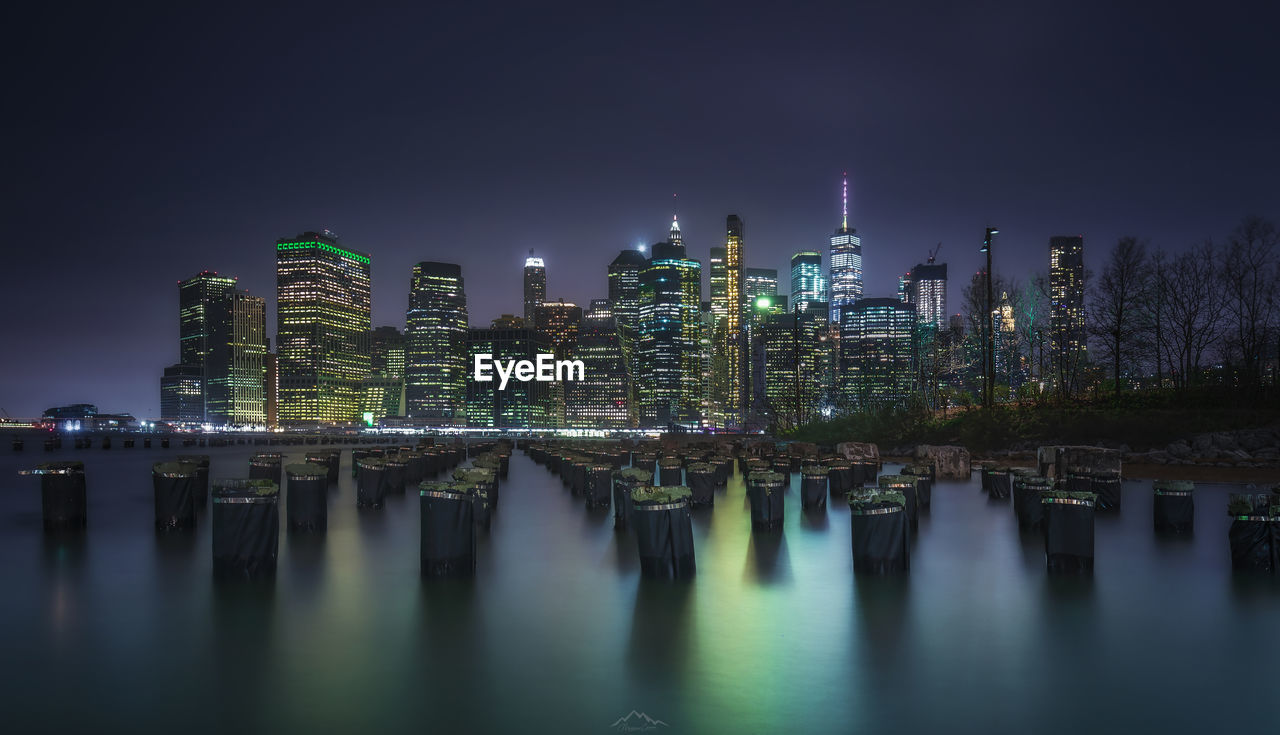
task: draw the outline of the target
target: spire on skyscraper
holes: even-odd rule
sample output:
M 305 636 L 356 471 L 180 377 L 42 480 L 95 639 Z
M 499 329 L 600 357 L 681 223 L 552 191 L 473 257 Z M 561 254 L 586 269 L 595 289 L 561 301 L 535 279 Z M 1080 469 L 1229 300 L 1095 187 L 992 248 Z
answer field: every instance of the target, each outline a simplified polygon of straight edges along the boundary
M 670 229 L 673 232 L 679 232 L 680 230 L 678 223 L 678 194 L 673 194 L 673 221 Z
M 847 192 L 848 188 L 847 177 L 847 170 L 843 175 L 842 204 L 842 229 L 847 230 L 848 228 L 848 196 Z

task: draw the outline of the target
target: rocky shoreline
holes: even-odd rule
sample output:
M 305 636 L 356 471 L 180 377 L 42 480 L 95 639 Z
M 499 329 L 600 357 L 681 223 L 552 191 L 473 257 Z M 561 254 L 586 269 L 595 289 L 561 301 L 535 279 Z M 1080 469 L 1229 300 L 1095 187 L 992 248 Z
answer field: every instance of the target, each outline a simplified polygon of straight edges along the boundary
M 1280 482 L 1280 427 L 1206 433 L 1173 442 L 1164 447 L 1138 450 L 1123 443 L 1100 441 L 1095 446 L 1120 451 L 1126 477 L 1132 477 L 1234 482 Z M 1003 450 L 973 454 L 973 462 L 997 462 L 1014 466 L 1036 466 L 1039 446 L 1055 444 L 1051 441 L 1018 442 Z M 886 461 L 910 461 L 915 455 L 915 446 L 888 447 L 882 454 Z

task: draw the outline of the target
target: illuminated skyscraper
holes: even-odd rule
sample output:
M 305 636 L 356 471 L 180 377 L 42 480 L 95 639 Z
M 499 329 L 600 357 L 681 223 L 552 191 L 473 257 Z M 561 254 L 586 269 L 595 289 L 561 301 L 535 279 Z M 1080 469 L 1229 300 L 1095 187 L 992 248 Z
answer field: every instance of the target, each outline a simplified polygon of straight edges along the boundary
M 481 382 L 467 378 L 465 386 L 467 425 L 474 427 L 517 428 L 552 428 L 556 425 L 552 415 L 551 390 L 554 384 L 537 381 L 510 380 L 505 390 L 500 390 L 496 374 L 493 382 Z M 466 343 L 468 371 L 474 363 L 474 354 L 488 354 L 500 361 L 517 360 L 536 361 L 538 353 L 550 353 L 553 349 L 548 337 L 529 328 L 473 328 L 468 331 Z
M 593 299 L 590 303 L 589 309 L 584 314 L 584 320 L 597 320 L 610 319 L 614 318 L 613 307 L 612 302 L 607 299 Z
M 815 251 L 802 251 L 794 254 L 791 259 L 791 300 L 792 310 L 803 310 L 805 302 L 825 302 L 827 298 L 827 282 L 822 269 L 822 255 Z
M 946 328 L 948 319 L 947 306 L 947 264 L 918 264 L 900 280 L 900 298 L 915 305 L 917 318 L 921 326 L 929 326 L 939 331 Z
M 546 273 L 543 258 L 533 256 L 533 249 L 525 262 L 524 271 L 524 316 L 525 324 L 531 327 L 536 327 L 536 308 L 546 300 Z
M 215 331 L 206 363 L 206 421 L 215 425 L 258 426 L 266 424 L 265 356 L 266 352 L 265 299 L 250 295 L 247 291 L 233 290 L 209 310 L 219 315 L 212 321 L 226 326 Z
M 700 312 L 699 355 L 702 385 L 702 396 L 700 412 L 703 426 L 722 428 L 725 423 L 722 405 L 723 387 L 718 381 L 719 377 L 716 371 L 717 358 L 716 349 L 717 318 L 711 310 L 711 302 L 704 302 Z
M 778 274 L 776 269 L 754 268 L 745 268 L 745 300 L 743 304 L 744 310 L 751 309 L 760 297 L 767 297 L 771 299 L 777 295 Z
M 709 270 L 710 298 L 710 310 L 716 319 L 723 319 L 727 316 L 728 310 L 727 280 L 726 267 L 726 248 L 722 247 L 710 247 Z
M 616 322 L 611 316 L 584 319 L 576 341 L 576 347 L 571 357 L 584 363 L 584 380 L 569 382 L 564 385 L 566 396 L 566 425 L 570 428 L 630 428 L 632 414 L 629 404 L 631 393 L 626 362 L 619 340 Z
M 237 278 L 221 276 L 211 271 L 204 271 L 179 283 L 180 364 L 203 366 L 217 337 L 215 333 L 225 333 L 226 324 L 218 322 L 211 310 L 237 288 Z M 229 315 L 223 310 L 221 317 Z
M 634 419 L 640 402 L 638 398 L 639 373 L 637 343 L 637 329 L 639 314 L 639 280 L 641 270 L 647 266 L 647 260 L 638 250 L 628 249 L 621 251 L 608 267 L 608 296 L 616 323 L 621 347 L 626 361 L 629 377 L 629 385 L 632 392 L 628 402 Z
M 509 314 L 501 314 L 498 318 L 491 320 L 491 329 L 522 329 L 527 327 L 522 317 Z
M 916 317 L 914 306 L 895 298 L 869 298 L 860 300 L 842 311 L 844 321 L 840 324 L 841 380 L 842 396 L 848 409 L 860 409 L 899 406 L 910 394 L 914 382 Z
M 264 360 L 267 349 L 265 330 L 265 301 L 236 288 L 236 279 L 206 271 L 179 283 L 180 363 L 166 370 L 162 383 L 162 404 L 167 396 L 168 410 L 180 412 L 170 418 L 175 420 L 237 426 L 266 424 L 265 366 Z
M 280 424 L 290 425 L 356 421 L 359 417 L 361 382 L 369 372 L 370 361 L 366 337 L 370 327 L 370 255 L 344 248 L 331 233 L 306 232 L 294 238 L 281 238 L 276 245 L 277 269 L 277 323 L 278 407 Z
M 697 425 L 700 421 L 702 394 L 701 360 L 699 347 L 701 335 L 701 263 L 687 259 L 683 245 L 666 242 L 653 245 L 651 257 L 640 278 L 640 312 L 637 333 L 637 360 L 640 425 L 659 428 L 670 424 Z
M 535 311 L 536 332 L 549 342 L 557 359 L 570 359 L 575 350 L 583 315 L 582 307 L 560 300 L 556 302 L 545 301 Z M 549 384 L 553 427 L 560 428 L 567 425 L 566 384 L 559 382 Z
M 200 392 L 195 419 L 191 418 L 189 396 L 184 395 L 182 402 L 185 420 L 203 422 L 210 414 L 209 404 L 211 400 L 220 407 L 225 403 L 226 370 L 216 365 L 213 353 L 220 341 L 224 343 L 228 340 L 230 329 L 230 312 L 225 306 L 226 299 L 237 289 L 236 278 L 223 276 L 211 271 L 204 271 L 179 283 L 179 364 L 165 374 L 181 375 L 181 390 L 185 392 L 197 388 Z M 219 386 L 214 397 L 210 395 L 210 378 L 217 378 Z M 190 381 L 193 368 L 200 379 L 197 386 Z
M 613 305 L 613 311 L 621 328 L 631 330 L 635 329 L 639 305 L 639 283 L 641 270 L 647 266 L 647 259 L 638 250 L 628 249 L 621 251 L 608 267 L 608 299 Z
M 853 228 L 849 227 L 848 218 L 847 174 L 843 184 L 842 204 L 842 225 L 830 239 L 830 281 L 831 297 L 830 302 L 831 320 L 832 324 L 842 324 L 841 311 L 863 297 L 862 248 L 860 239 Z
M 1085 344 L 1083 236 L 1055 236 L 1050 239 L 1050 271 L 1049 275 L 1051 307 L 1050 317 L 1051 345 L 1055 360 L 1066 360 L 1083 349 Z
M 736 215 L 728 215 L 726 222 L 725 271 L 726 313 L 725 320 L 725 349 L 727 377 L 726 384 L 726 421 L 733 426 L 742 421 L 749 406 L 749 354 L 748 345 L 745 341 L 745 324 L 743 307 L 746 302 L 745 267 L 745 228 L 742 219 Z
M 371 414 L 376 418 L 403 416 L 404 412 L 405 337 L 396 327 L 382 326 L 372 330 L 369 335 L 371 366 L 370 374 L 362 383 L 362 413 Z
M 201 366 L 178 363 L 165 368 L 161 382 L 161 419 L 173 423 L 202 423 L 204 419 L 203 406 L 203 372 Z
M 405 329 L 406 353 L 406 415 L 428 425 L 453 425 L 465 422 L 465 391 L 468 378 L 468 315 L 461 267 L 455 264 L 434 262 L 421 262 L 413 267 Z
M 545 301 L 535 309 L 535 320 L 537 331 L 547 337 L 559 359 L 566 359 L 573 350 L 582 323 L 583 309 L 575 304 L 561 300 L 553 302 Z

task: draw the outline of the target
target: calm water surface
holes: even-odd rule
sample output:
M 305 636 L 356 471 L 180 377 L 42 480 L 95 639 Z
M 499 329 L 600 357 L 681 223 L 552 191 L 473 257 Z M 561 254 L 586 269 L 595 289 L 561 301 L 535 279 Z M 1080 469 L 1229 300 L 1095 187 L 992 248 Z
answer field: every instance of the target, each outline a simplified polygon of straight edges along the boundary
M 711 509 L 693 513 L 698 575 L 690 584 L 641 581 L 634 537 L 614 531 L 609 511 L 589 512 L 548 472 L 517 451 L 490 534 L 481 538 L 476 581 L 423 584 L 419 578 L 417 493 L 391 497 L 384 510 L 357 512 L 346 450 L 340 487 L 332 492 L 328 533 L 318 539 L 281 533 L 278 579 L 265 589 L 213 585 L 208 512 L 187 540 L 155 537 L 149 464 L 187 450 L 63 450 L 49 454 L 30 450 L 0 456 L 0 543 L 4 677 L 0 698 L 8 732 L 619 732 L 611 725 L 634 709 L 666 723 L 665 732 L 785 733 L 1010 732 L 1277 732 L 1280 716 L 1274 705 L 1280 649 L 1280 584 L 1230 572 L 1225 485 L 1198 487 L 1194 539 L 1165 541 L 1152 532 L 1150 482 L 1126 482 L 1123 514 L 1097 518 L 1096 573 L 1089 580 L 1047 578 L 1040 536 L 1019 534 L 1010 503 L 990 503 L 974 482 L 939 483 L 913 544 L 910 575 L 903 579 L 854 579 L 847 505 L 833 501 L 826 513 L 802 514 L 794 475 L 782 534 L 752 536 L 742 480 L 736 475 Z M 17 478 L 17 470 L 49 459 L 75 457 L 86 461 L 90 526 L 82 544 L 50 543 L 42 532 L 37 478 Z M 212 477 L 246 476 L 251 447 L 209 449 Z M 290 448 L 285 461 L 301 461 L 306 448 Z

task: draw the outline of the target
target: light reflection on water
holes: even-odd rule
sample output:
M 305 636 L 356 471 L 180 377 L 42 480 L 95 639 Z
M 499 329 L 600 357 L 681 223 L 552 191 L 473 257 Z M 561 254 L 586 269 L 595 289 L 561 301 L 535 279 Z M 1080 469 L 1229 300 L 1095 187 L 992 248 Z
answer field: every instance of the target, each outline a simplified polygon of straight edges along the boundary
M 322 537 L 282 535 L 276 584 L 250 587 L 212 584 L 208 514 L 191 536 L 157 538 L 152 530 L 149 467 L 165 450 L 88 451 L 89 532 L 81 539 L 46 538 L 41 530 L 37 484 L 14 473 L 45 458 L 31 454 L 0 457 L 0 555 L 6 600 L 0 611 L 7 650 L 2 704 L 19 731 L 95 729 L 312 732 L 611 732 L 609 725 L 633 709 L 662 720 L 675 732 L 1161 731 L 1198 732 L 1280 726 L 1272 707 L 1239 705 L 1274 689 L 1280 588 L 1273 580 L 1232 576 L 1226 539 L 1225 485 L 1198 489 L 1194 538 L 1166 540 L 1152 533 L 1150 483 L 1125 483 L 1124 513 L 1097 519 L 1097 569 L 1092 579 L 1047 578 L 1040 537 L 1018 532 L 1009 503 L 989 503 L 974 483 L 940 483 L 912 546 L 911 573 L 903 579 L 853 577 L 847 505 L 833 497 L 826 511 L 802 513 L 794 477 L 782 533 L 753 534 L 740 477 L 716 495 L 715 508 L 693 511 L 698 576 L 685 583 L 642 582 L 632 535 L 614 531 L 609 511 L 588 511 L 552 476 L 517 452 L 491 532 L 480 539 L 477 579 L 424 585 L 419 581 L 417 494 L 391 495 L 384 510 L 357 512 L 349 470 L 331 496 L 328 532 Z M 213 478 L 245 474 L 250 448 L 211 449 Z

